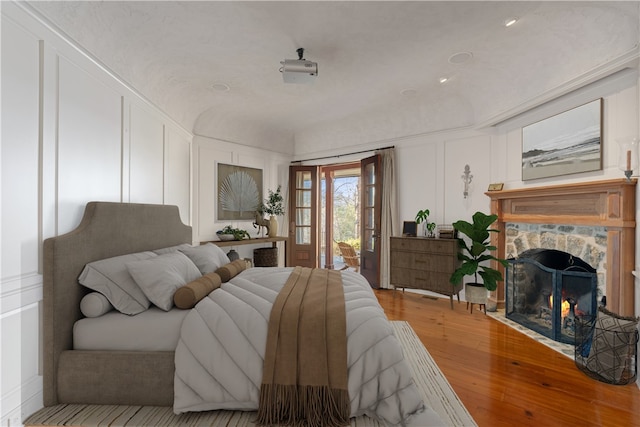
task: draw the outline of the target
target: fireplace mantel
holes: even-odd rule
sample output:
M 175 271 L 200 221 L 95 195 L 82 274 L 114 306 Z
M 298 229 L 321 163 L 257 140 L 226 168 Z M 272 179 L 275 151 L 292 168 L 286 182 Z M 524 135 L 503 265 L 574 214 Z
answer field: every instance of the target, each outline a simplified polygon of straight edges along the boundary
M 636 188 L 637 180 L 616 179 L 608 180 L 495 191 L 485 193 L 491 200 L 491 213 L 499 215 L 496 228 L 502 232 L 492 234 L 493 242 L 497 248 L 497 256 L 505 259 L 505 223 L 565 224 L 570 225 L 600 226 L 607 227 L 607 265 L 606 284 L 607 306 L 611 311 L 628 316 L 634 315 L 634 277 L 632 272 L 635 268 L 635 238 Z M 491 296 L 499 308 L 504 306 L 504 286 L 500 286 Z

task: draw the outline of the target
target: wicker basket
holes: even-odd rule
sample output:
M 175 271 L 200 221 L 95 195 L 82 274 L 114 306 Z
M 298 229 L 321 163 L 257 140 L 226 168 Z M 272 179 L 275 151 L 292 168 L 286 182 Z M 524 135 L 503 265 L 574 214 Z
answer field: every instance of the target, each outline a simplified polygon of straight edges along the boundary
M 259 248 L 254 250 L 254 267 L 278 267 L 278 248 Z
M 575 341 L 575 364 L 583 372 L 591 378 L 610 384 L 623 385 L 635 382 L 637 378 L 637 344 L 639 339 L 637 328 L 628 331 L 608 329 L 610 330 L 599 329 L 596 322 L 596 316 L 577 316 L 576 320 Z M 602 334 L 601 338 L 596 337 L 598 333 Z M 597 342 L 597 349 L 594 348 Z

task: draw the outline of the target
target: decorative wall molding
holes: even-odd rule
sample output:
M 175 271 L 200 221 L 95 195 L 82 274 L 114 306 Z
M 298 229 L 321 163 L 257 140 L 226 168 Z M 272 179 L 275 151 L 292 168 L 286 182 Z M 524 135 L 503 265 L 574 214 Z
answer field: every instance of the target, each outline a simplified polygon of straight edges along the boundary
M 528 101 L 514 107 L 502 113 L 486 119 L 475 126 L 476 129 L 482 129 L 490 127 L 499 126 L 510 120 L 515 118 L 546 103 L 556 100 L 575 91 L 621 72 L 623 73 L 632 72 L 636 69 L 640 58 L 640 51 L 636 48 L 627 52 L 612 60 L 600 65 L 573 79 L 547 91 Z
M 29 273 L 21 275 L 2 279 L 0 283 L 0 289 L 3 289 L 0 293 L 0 318 L 11 313 L 13 311 L 23 309 L 28 305 L 36 303 L 41 300 L 43 295 L 42 288 L 43 279 L 41 274 L 33 273 Z

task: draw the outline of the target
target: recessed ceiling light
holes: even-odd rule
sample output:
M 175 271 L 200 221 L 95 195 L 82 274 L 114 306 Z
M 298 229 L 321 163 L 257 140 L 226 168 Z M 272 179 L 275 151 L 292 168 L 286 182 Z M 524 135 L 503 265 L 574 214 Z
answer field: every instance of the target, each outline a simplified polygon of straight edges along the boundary
M 401 95 L 405 96 L 410 97 L 417 95 L 418 91 L 416 89 L 408 88 L 409 89 L 405 89 L 401 90 Z
M 439 83 L 443 84 L 449 80 L 447 77 L 440 77 L 439 79 Z
M 470 60 L 473 56 L 474 55 L 470 52 L 460 52 L 452 55 L 448 58 L 449 63 L 456 64 L 462 64 Z
M 221 82 L 216 82 L 211 85 L 211 88 L 217 91 L 224 92 L 229 91 L 230 89 L 229 85 L 225 83 Z
M 506 27 L 509 27 L 515 24 L 518 20 L 518 18 L 516 17 L 509 17 L 511 18 L 507 18 L 504 22 L 504 26 Z

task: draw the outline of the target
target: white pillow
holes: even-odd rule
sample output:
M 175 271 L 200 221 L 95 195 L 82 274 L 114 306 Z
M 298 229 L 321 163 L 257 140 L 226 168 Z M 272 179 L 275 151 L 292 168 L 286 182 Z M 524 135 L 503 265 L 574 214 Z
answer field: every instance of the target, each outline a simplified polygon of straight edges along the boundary
M 117 310 L 125 314 L 132 315 L 145 311 L 150 306 L 150 302 L 136 282 L 131 276 L 127 268 L 127 263 L 140 260 L 145 260 L 157 257 L 155 253 L 148 251 L 109 258 L 92 262 L 86 265 L 78 279 L 79 283 L 91 289 L 104 295 Z
M 83 315 L 90 318 L 94 317 L 98 317 L 110 311 L 114 310 L 114 307 L 112 305 L 104 295 L 98 292 L 91 292 L 83 297 L 80 304 L 80 308 Z
M 154 253 L 158 255 L 164 255 L 162 254 L 172 253 L 184 248 L 189 247 L 191 247 L 191 245 L 187 243 L 185 243 L 178 245 L 154 250 L 153 251 Z
M 185 254 L 197 266 L 203 276 L 204 275 L 213 272 L 222 266 L 230 262 L 228 257 L 221 248 L 212 243 L 205 243 L 207 244 L 196 246 L 190 246 L 178 249 L 179 251 Z
M 173 295 L 177 289 L 186 284 L 201 277 L 200 272 L 194 263 L 186 256 L 180 252 L 172 252 L 174 253 L 163 254 L 151 259 L 132 262 L 127 265 L 129 272 L 149 300 L 158 307 L 166 311 L 170 310 L 173 305 Z

